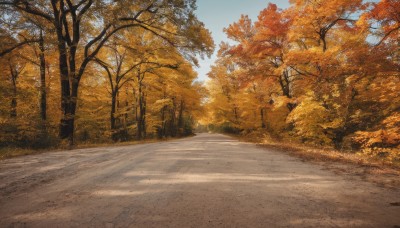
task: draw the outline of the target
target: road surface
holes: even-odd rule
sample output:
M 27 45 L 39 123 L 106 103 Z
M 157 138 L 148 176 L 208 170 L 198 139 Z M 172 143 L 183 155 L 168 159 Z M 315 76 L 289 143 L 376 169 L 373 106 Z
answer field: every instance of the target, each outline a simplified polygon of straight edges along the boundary
M 395 189 L 386 189 L 352 176 L 339 176 L 319 165 L 307 163 L 282 153 L 265 149 L 252 144 L 240 142 L 229 137 L 216 134 L 199 134 L 194 137 L 179 140 L 131 146 L 112 147 L 55 152 L 22 157 L 0 161 L 0 227 L 213 227 L 396 227 L 400 226 L 400 208 L 390 204 L 400 201 L 400 191 Z

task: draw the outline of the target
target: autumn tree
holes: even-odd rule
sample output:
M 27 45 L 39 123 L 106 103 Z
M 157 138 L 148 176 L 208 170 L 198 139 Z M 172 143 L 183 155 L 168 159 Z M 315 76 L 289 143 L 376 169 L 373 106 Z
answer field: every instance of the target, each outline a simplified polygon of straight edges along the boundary
M 240 20 L 230 25 L 225 31 L 233 43 L 221 45 L 219 58 L 209 74 L 210 78 L 209 88 L 211 97 L 207 106 L 211 111 L 211 123 L 221 125 L 224 121 L 236 126 L 243 133 L 258 132 L 279 138 L 295 139 L 305 143 L 334 146 L 338 148 L 372 148 L 390 148 L 385 153 L 394 155 L 398 144 L 394 143 L 398 137 L 398 96 L 395 92 L 398 88 L 398 45 L 398 2 L 383 0 L 376 3 L 349 0 L 325 1 L 292 0 L 289 9 L 281 10 L 271 3 L 261 11 L 257 21 L 253 23 L 247 16 L 242 16 Z M 226 114 L 233 102 L 238 104 L 240 122 L 236 122 Z M 232 88 L 239 84 L 234 101 L 226 100 L 226 88 Z M 235 64 L 235 69 L 224 67 L 222 62 Z M 261 119 L 261 124 L 254 124 L 257 119 Z M 286 111 L 282 110 L 283 105 L 287 107 Z
M 117 140 L 116 136 L 118 132 L 116 132 L 119 128 L 116 124 L 118 118 L 117 114 L 118 110 L 117 111 L 118 96 L 120 92 L 124 85 L 130 81 L 133 80 L 131 74 L 134 69 L 140 65 L 140 63 L 135 63 L 135 61 L 130 60 L 126 49 L 117 45 L 111 45 L 107 48 L 108 59 L 104 58 L 102 60 L 98 59 L 97 62 L 104 70 L 106 73 L 109 84 L 109 91 L 111 98 L 110 124 L 113 139 Z

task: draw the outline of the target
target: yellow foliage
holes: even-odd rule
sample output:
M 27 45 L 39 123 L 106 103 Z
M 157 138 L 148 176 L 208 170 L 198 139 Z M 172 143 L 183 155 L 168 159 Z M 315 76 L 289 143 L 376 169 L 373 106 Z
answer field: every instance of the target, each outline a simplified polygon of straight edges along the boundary
M 326 129 L 329 124 L 327 123 L 329 115 L 329 112 L 323 107 L 321 103 L 316 101 L 313 97 L 307 97 L 302 101 L 300 105 L 288 115 L 287 120 L 287 124 L 293 124 L 297 136 L 298 136 L 303 140 L 315 142 L 321 144 L 329 144 L 332 140 L 327 136 Z

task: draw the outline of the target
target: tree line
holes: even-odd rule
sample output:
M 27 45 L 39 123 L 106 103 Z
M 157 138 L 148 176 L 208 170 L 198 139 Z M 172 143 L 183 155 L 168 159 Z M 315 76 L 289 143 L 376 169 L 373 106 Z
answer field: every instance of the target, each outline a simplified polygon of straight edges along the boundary
M 207 105 L 210 115 L 206 121 L 215 128 L 234 133 L 258 133 L 270 138 L 294 141 L 316 145 L 332 146 L 338 149 L 362 149 L 366 154 L 377 155 L 396 159 L 400 159 L 400 16 L 400 1 L 396 0 L 365 1 L 359 0 L 339 0 L 335 1 L 313 0 L 292 0 L 289 8 L 282 10 L 272 3 L 263 9 L 255 22 L 245 15 L 224 30 L 231 41 L 220 44 L 218 59 L 209 74 L 210 79 L 208 86 L 210 97 Z
M 193 68 L 197 63 L 197 58 L 213 53 L 214 45 L 210 33 L 195 16 L 196 0 L 152 0 L 134 1 L 122 0 L 118 1 L 98 0 L 0 0 L 0 56 L 1 76 L 0 81 L 0 146 L 16 145 L 23 146 L 45 147 L 59 143 L 73 145 L 76 140 L 97 142 L 109 139 L 121 141 L 151 137 L 164 137 L 185 135 L 191 133 L 197 116 L 202 112 L 201 101 L 205 91 L 200 83 L 194 82 L 197 76 Z

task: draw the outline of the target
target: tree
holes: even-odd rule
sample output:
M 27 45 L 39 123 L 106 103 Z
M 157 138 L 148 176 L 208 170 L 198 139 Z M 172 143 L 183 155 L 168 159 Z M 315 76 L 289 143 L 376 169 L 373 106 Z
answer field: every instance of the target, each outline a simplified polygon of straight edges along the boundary
M 107 75 L 110 90 L 109 91 L 111 98 L 110 124 L 112 133 L 112 137 L 116 142 L 118 133 L 119 126 L 116 125 L 117 115 L 117 101 L 120 91 L 123 87 L 127 83 L 132 80 L 131 73 L 142 63 L 137 63 L 127 60 L 128 56 L 126 49 L 117 45 L 112 45 L 107 48 L 109 52 L 109 59 L 110 63 L 104 62 L 107 60 L 102 60 L 98 59 L 97 62 L 101 67 L 103 67 Z M 131 64 L 128 67 L 127 64 Z M 131 63 L 126 63 L 129 61 Z
M 10 56 L 12 57 L 9 57 L 7 63 L 9 70 L 9 79 L 11 83 L 12 89 L 12 96 L 10 108 L 10 117 L 15 118 L 17 117 L 17 106 L 18 102 L 17 100 L 18 90 L 17 81 L 23 72 L 26 65 L 26 63 L 25 63 L 16 57 L 14 56 Z

